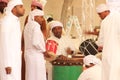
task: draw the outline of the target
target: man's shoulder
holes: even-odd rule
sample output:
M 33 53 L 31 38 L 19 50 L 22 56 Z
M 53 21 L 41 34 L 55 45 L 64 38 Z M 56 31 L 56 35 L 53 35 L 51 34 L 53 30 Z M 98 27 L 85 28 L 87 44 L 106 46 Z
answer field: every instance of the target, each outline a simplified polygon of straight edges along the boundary
M 25 27 L 29 27 L 28 28 L 32 27 L 33 28 L 38 27 L 39 29 L 40 26 L 37 22 L 33 21 L 29 21 L 26 25 Z
M 50 36 L 47 40 L 47 41 L 51 40 L 57 42 L 60 40 L 54 36 Z
M 101 66 L 99 65 L 95 65 L 91 67 L 86 70 L 88 72 L 95 72 L 97 69 L 98 72 L 101 71 Z
M 56 38 L 52 36 L 51 36 L 46 40 L 54 40 Z
M 69 42 L 73 41 L 72 40 L 72 38 L 68 36 L 64 35 L 61 37 L 61 40 L 63 40 L 68 43 Z
M 1 26 L 5 26 L 3 27 L 8 26 L 9 26 L 15 23 L 14 22 L 11 18 L 7 17 L 9 16 L 4 16 L 4 17 L 0 19 Z M 13 22 L 12 23 L 12 21 L 13 21 Z
M 112 12 L 114 11 L 112 11 L 109 16 L 110 17 L 116 18 L 120 18 L 120 12 L 116 11 Z

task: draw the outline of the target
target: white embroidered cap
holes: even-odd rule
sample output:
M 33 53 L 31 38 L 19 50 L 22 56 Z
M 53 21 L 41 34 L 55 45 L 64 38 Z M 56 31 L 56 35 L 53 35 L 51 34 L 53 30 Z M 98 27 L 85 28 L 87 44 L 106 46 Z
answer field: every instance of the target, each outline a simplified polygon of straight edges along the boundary
M 20 0 L 10 0 L 8 3 L 8 4 L 5 11 L 7 12 L 5 13 L 10 12 L 11 12 L 11 11 L 15 6 L 19 5 L 23 5 L 23 2 Z
M 49 24 L 51 30 L 55 27 L 60 26 L 58 27 L 63 27 L 63 24 L 61 22 L 57 21 L 51 21 Z
M 43 7 L 42 3 L 38 2 L 40 1 L 33 0 L 31 4 L 32 5 L 36 6 L 42 9 L 43 9 Z
M 27 21 L 34 20 L 34 16 L 44 16 L 44 12 L 43 11 L 38 9 L 34 9 L 34 10 L 30 12 L 28 19 L 29 20 Z
M 109 10 L 109 7 L 105 4 L 102 4 L 98 5 L 96 9 L 97 13 L 99 13 Z
M 96 65 L 97 64 L 101 65 L 101 63 L 100 58 L 99 60 L 96 56 L 92 55 L 89 55 L 85 56 L 83 60 L 84 64 L 89 66 L 90 64 L 91 63 L 92 63 Z

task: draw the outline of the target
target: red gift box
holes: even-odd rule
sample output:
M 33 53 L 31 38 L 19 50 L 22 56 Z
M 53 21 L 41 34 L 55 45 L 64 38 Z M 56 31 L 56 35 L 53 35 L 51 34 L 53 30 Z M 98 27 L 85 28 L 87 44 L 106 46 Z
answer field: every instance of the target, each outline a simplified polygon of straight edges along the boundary
M 56 54 L 57 48 L 58 43 L 56 41 L 52 40 L 47 40 L 46 46 L 46 50 L 52 52 Z

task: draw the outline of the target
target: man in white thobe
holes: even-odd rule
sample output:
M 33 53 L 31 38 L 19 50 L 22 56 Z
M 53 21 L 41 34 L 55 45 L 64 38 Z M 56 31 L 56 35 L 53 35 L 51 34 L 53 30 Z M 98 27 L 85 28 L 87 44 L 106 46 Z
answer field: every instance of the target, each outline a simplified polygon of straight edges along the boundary
M 26 71 L 26 80 L 46 80 L 46 71 L 45 64 L 44 55 L 46 50 L 45 47 L 45 43 L 43 34 L 40 28 L 43 20 L 44 20 L 43 17 L 44 14 L 43 11 L 39 10 L 40 9 L 36 9 L 32 11 L 31 11 L 29 16 L 28 18 L 28 22 L 25 27 L 24 32 L 25 48 L 25 52 L 24 56 L 25 55 Z
M 71 39 L 67 36 L 63 35 L 63 24 L 61 22 L 57 21 L 52 21 L 49 23 L 51 34 L 50 32 L 50 37 L 46 40 L 53 40 L 58 44 L 56 54 L 57 56 L 62 55 L 66 56 L 70 53 L 65 52 L 69 49 L 71 53 L 75 50 L 75 48 L 73 44 Z
M 80 75 L 78 79 L 79 80 L 102 80 L 101 74 L 102 76 L 101 72 L 102 70 L 101 66 L 101 62 L 100 59 L 96 57 L 93 55 L 87 55 L 89 56 L 85 56 L 83 60 L 84 64 L 86 68 Z
M 5 0 L 0 0 L 0 21 L 3 16 L 4 14 L 4 9 L 7 5 L 7 2 L 9 1 Z M 1 26 L 1 20 L 0 22 L 0 28 Z M 0 56 L 0 59 L 2 59 L 2 56 Z M 0 43 L 0 45 L 1 45 L 1 44 Z
M 102 61 L 102 80 L 119 80 L 120 78 L 120 62 L 119 64 L 120 58 L 120 23 L 119 21 L 120 17 L 120 13 L 116 12 L 116 11 L 114 12 L 110 11 L 107 5 L 103 4 L 101 4 L 96 8 L 97 10 L 97 12 L 102 20 L 101 24 L 100 35 L 99 33 L 98 44 L 99 46 L 103 46 Z
M 5 13 L 6 15 L 1 19 L 0 32 L 0 58 L 1 56 L 0 61 L 0 80 L 21 80 L 21 35 L 20 24 L 19 17 L 20 17 L 24 15 L 24 11 L 25 11 L 23 7 L 23 4 L 21 0 L 11 0 L 8 4 L 6 8 L 6 12 Z
M 58 45 L 57 44 L 57 49 L 55 55 L 58 56 L 62 55 L 63 56 L 68 56 L 69 54 L 72 55 L 74 53 L 75 49 L 75 48 L 70 38 L 61 34 L 63 34 L 63 24 L 61 22 L 57 21 L 52 21 L 49 23 L 51 34 L 50 32 L 50 37 L 48 38 L 46 42 L 49 40 L 51 40 L 55 41 Z M 52 80 L 52 67 L 51 63 L 47 62 L 46 67 L 47 65 L 48 79 L 48 80 Z

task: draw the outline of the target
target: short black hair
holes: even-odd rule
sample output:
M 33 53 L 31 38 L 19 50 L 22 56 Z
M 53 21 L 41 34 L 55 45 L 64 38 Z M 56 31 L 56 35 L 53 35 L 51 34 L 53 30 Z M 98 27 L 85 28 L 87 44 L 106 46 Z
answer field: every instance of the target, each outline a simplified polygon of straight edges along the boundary
M 3 15 L 4 11 L 4 9 L 7 5 L 8 4 L 4 2 L 0 2 L 0 11 Z
M 49 22 L 53 21 L 53 18 L 51 17 L 50 16 L 47 20 L 47 22 Z
M 37 9 L 42 10 L 43 10 L 43 9 L 37 6 L 36 5 Z

